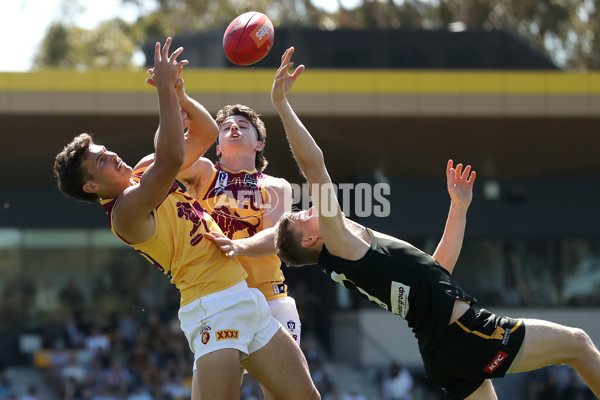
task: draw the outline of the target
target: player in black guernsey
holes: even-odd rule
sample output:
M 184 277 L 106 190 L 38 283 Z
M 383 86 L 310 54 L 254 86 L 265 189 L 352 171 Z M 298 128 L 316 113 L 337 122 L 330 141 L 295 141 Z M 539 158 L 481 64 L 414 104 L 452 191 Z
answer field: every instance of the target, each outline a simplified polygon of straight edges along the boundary
M 455 301 L 459 299 L 468 302 L 476 302 L 474 298 L 465 293 L 452 279 L 451 275 L 430 256 L 407 243 L 390 236 L 367 229 L 365 231 L 370 240 L 370 246 L 366 254 L 357 261 L 349 260 L 332 255 L 324 245 L 317 263 L 333 280 L 354 291 L 385 309 L 407 320 L 419 342 L 419 348 L 422 353 L 429 353 L 438 346 L 450 319 Z M 357 229 L 363 229 L 357 224 Z
M 304 69 L 302 65 L 290 73 L 293 48 L 289 48 L 284 54 L 272 88 L 272 100 L 282 120 L 294 157 L 309 183 L 314 207 L 309 210 L 284 215 L 280 220 L 276 240 L 279 255 L 288 266 L 319 264 L 332 278 L 390 311 L 406 319 L 416 335 L 427 374 L 453 399 L 497 399 L 490 379 L 509 373 L 523 372 L 554 364 L 568 364 L 577 371 L 596 396 L 600 396 L 600 354 L 585 331 L 539 320 L 499 317 L 486 310 L 473 308 L 475 301 L 454 283 L 451 276 L 461 248 L 466 222 L 466 208 L 455 204 L 453 196 L 443 237 L 432 257 L 401 240 L 372 231 L 345 218 L 339 205 L 320 149 L 290 106 L 286 94 Z M 466 168 L 462 173 L 449 162 L 447 172 L 449 190 L 455 185 L 463 185 L 471 179 Z

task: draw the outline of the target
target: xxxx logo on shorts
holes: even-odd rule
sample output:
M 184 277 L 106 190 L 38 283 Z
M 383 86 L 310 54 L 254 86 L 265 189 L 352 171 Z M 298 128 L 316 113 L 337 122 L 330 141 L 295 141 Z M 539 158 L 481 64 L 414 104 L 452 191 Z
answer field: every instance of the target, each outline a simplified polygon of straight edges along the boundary
M 228 339 L 233 339 L 238 340 L 239 338 L 239 330 L 235 330 L 227 329 L 225 330 L 220 330 L 215 332 L 217 336 L 216 335 L 216 340 L 218 341 Z

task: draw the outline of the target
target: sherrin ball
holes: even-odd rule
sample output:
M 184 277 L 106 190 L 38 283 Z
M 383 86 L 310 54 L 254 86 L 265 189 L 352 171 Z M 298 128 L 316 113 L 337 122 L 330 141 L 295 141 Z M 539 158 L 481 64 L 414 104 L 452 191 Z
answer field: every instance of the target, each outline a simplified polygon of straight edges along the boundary
M 274 38 L 274 28 L 271 20 L 264 14 L 256 11 L 252 11 L 240 15 L 233 20 L 228 26 L 223 37 L 223 47 L 226 57 L 233 63 L 240 66 L 245 66 L 253 64 L 264 58 L 269 52 L 273 46 Z

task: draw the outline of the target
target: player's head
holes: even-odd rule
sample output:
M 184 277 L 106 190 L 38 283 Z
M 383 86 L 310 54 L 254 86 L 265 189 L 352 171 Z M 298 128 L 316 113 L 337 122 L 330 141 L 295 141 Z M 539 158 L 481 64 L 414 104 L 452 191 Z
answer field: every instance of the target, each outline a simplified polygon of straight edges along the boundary
M 283 262 L 288 266 L 300 266 L 316 264 L 324 242 L 320 235 L 318 216 L 313 207 L 312 209 L 290 213 L 284 213 L 280 218 L 276 230 L 275 244 L 277 253 Z
M 60 190 L 68 196 L 80 200 L 90 202 L 97 202 L 100 197 L 113 198 L 122 192 L 129 184 L 132 170 L 114 153 L 109 151 L 103 146 L 95 144 L 89 134 L 83 133 L 75 137 L 56 157 L 53 170 Z
M 261 173 L 266 167 L 268 163 L 263 153 L 266 142 L 266 128 L 258 113 L 249 107 L 239 104 L 226 106 L 218 112 L 215 120 L 219 128 L 219 137 L 217 141 L 217 155 L 219 159 L 222 155 L 221 143 L 221 136 L 229 133 L 232 126 L 234 126 L 234 122 L 239 123 L 244 119 L 249 126 L 237 126 L 243 133 L 246 128 L 253 132 L 253 148 L 255 152 L 255 168 Z

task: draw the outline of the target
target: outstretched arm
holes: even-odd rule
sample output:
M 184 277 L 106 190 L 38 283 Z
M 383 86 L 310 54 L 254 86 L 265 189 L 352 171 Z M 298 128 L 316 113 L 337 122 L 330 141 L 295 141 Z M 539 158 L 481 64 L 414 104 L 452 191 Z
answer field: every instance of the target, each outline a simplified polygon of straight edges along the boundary
M 217 124 L 208 111 L 198 102 L 189 96 L 185 91 L 183 79 L 176 86 L 180 106 L 182 110 L 186 115 L 189 121 L 188 130 L 185 135 L 186 147 L 185 160 L 177 178 L 185 183 L 189 190 L 199 196 L 210 177 L 213 169 L 212 161 L 202 156 L 215 141 L 219 132 Z
M 184 163 L 182 169 L 183 170 L 195 163 L 196 160 L 205 153 L 218 137 L 218 126 L 213 118 L 203 105 L 188 95 L 185 91 L 183 80 L 178 80 L 176 87 L 180 108 L 186 113 L 189 121 L 188 131 L 185 136 L 186 144 L 186 153 Z
M 333 254 L 349 259 L 359 259 L 369 247 L 366 243 L 351 233 L 347 228 L 329 175 L 325 165 L 323 153 L 296 114 L 289 103 L 286 95 L 293 85 L 295 81 L 305 69 L 304 65 L 298 66 L 293 73 L 289 72 L 295 63 L 290 61 L 295 48 L 291 47 L 283 54 L 281 64 L 276 74 L 271 93 L 272 101 L 278 112 L 283 123 L 289 144 L 296 161 L 311 186 L 311 196 L 319 217 L 319 223 L 320 233 L 329 251 Z
M 286 134 L 290 147 L 298 165 L 310 184 L 322 184 L 331 183 L 326 169 L 322 152 L 291 106 L 287 98 L 287 93 L 292 87 L 295 81 L 305 69 L 304 65 L 298 66 L 292 74 L 288 73 L 295 63 L 290 61 L 295 48 L 292 47 L 286 51 L 282 57 L 282 63 L 276 74 L 272 89 L 271 99 L 279 114 L 285 129 Z
M 180 62 L 176 60 L 183 50 L 182 48 L 177 49 L 169 56 L 171 38 L 167 38 L 162 51 L 160 43 L 156 43 L 153 73 L 153 78 L 156 83 L 159 103 L 159 126 L 157 134 L 155 160 L 146 170 L 141 178 L 139 185 L 130 186 L 119 196 L 112 214 L 114 227 L 121 237 L 132 243 L 138 243 L 148 239 L 154 231 L 154 221 L 151 217 L 152 210 L 164 200 L 180 168 L 184 158 L 183 126 L 175 89 L 175 85 L 178 75 L 177 71 L 187 63 L 186 59 Z
M 463 164 L 458 164 L 454 169 L 452 160 L 449 160 L 446 167 L 447 186 L 451 199 L 451 203 L 449 212 L 443 235 L 433 255 L 440 265 L 452 274 L 452 273 L 461 251 L 466 225 L 466 214 L 472 200 L 472 191 L 476 176 L 476 172 L 471 170 L 471 166 L 467 165 L 463 171 Z
M 186 93 L 184 81 L 181 77 L 181 69 L 179 72 L 179 79 L 176 81 L 175 86 L 184 124 L 188 129 L 185 135 L 185 158 L 182 166 L 181 173 L 178 177 L 179 179 L 188 180 L 196 179 L 198 174 L 195 167 L 195 163 L 208 149 L 214 143 L 218 136 L 218 127 L 210 114 L 205 107 Z M 156 86 L 156 83 L 151 77 L 146 80 L 151 86 Z M 154 68 L 150 68 L 147 72 L 152 73 Z
M 216 231 L 204 233 L 206 238 L 214 242 L 217 247 L 228 257 L 246 256 L 251 257 L 263 257 L 271 255 L 276 252 L 274 244 L 276 231 L 276 227 L 272 227 L 263 230 L 248 238 L 233 240 L 221 233 Z

